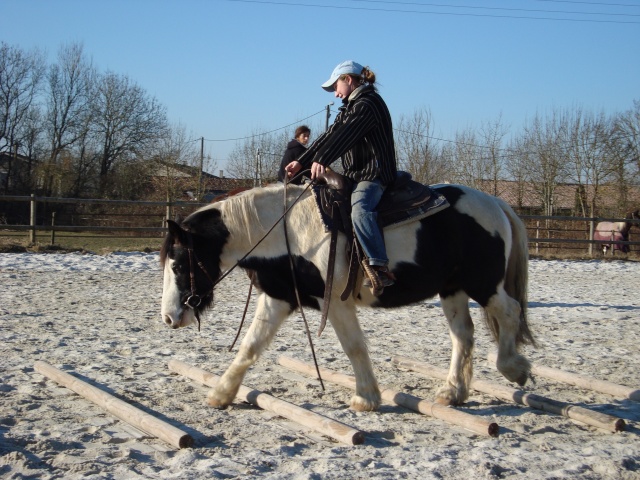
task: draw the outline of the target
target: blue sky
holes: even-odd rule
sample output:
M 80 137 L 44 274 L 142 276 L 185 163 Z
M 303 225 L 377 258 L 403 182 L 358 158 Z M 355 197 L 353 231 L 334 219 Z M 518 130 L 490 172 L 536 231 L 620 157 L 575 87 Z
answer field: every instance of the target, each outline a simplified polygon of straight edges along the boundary
M 387 102 L 395 121 L 424 108 L 432 113 L 434 136 L 451 140 L 457 129 L 476 128 L 499 117 L 512 133 L 519 132 L 524 122 L 539 113 L 544 116 L 553 110 L 578 107 L 595 112 L 615 113 L 629 110 L 640 97 L 640 0 L 570 1 L 530 0 L 490 1 L 423 1 L 287 0 L 277 1 L 187 0 L 0 0 L 1 23 L 0 40 L 25 49 L 38 48 L 46 50 L 52 62 L 61 45 L 80 41 L 98 69 L 128 76 L 165 105 L 171 122 L 182 122 L 195 137 L 205 137 L 208 152 L 224 170 L 226 158 L 237 142 L 223 141 L 294 124 L 286 130 L 293 131 L 297 121 L 322 111 L 334 97 L 320 88 L 336 64 L 348 58 L 370 66 L 380 81 L 379 90 Z M 304 122 L 324 125 L 323 112 Z

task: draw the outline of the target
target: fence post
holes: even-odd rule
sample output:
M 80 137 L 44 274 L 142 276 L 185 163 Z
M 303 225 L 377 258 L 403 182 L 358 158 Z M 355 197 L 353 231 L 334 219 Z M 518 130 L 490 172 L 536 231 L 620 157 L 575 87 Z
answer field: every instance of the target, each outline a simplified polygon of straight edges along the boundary
M 592 218 L 589 222 L 589 241 L 593 242 L 594 238 L 594 229 L 595 231 L 594 225 L 594 221 Z M 589 242 L 588 249 L 588 254 L 593 257 L 593 243 L 590 243 Z
M 52 212 L 51 223 L 51 235 L 50 244 L 53 245 L 55 244 L 55 220 L 56 212 Z
M 163 227 L 167 225 L 168 220 L 172 219 L 171 218 L 171 203 L 169 194 L 167 192 L 167 199 L 166 210 L 165 217 L 166 215 L 165 221 Z
M 29 242 L 34 245 L 36 241 L 36 228 L 35 230 L 36 222 L 36 199 L 35 194 L 31 194 L 30 207 L 30 225 L 31 229 L 29 231 Z

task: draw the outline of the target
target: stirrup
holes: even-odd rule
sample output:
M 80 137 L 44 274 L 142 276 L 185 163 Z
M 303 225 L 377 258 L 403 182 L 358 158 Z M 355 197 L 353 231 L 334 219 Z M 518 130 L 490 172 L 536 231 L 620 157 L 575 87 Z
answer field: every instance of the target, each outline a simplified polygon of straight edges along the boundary
M 367 274 L 363 282 L 363 286 L 370 288 L 372 294 L 377 297 L 381 295 L 385 287 L 393 285 L 395 282 L 395 276 L 390 272 L 386 266 L 373 266 L 369 265 L 368 260 L 364 259 L 362 262 L 363 271 Z

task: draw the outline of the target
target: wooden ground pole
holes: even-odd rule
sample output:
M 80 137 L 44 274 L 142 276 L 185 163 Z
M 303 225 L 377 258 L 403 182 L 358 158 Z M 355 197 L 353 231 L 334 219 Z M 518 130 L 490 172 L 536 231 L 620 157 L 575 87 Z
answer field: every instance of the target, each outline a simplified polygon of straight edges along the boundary
M 364 433 L 343 423 L 313 412 L 283 400 L 278 399 L 260 391 L 241 385 L 237 395 L 240 399 L 305 426 L 344 443 L 353 445 L 362 444 L 365 438 Z M 174 372 L 180 374 L 207 386 L 214 387 L 218 380 L 218 376 L 173 358 L 169 363 L 169 369 Z
M 499 432 L 498 424 L 461 411 L 422 399 L 412 395 L 380 387 L 383 400 L 448 422 L 462 427 L 475 433 L 487 436 L 498 436 Z M 322 378 L 330 382 L 355 390 L 355 377 L 335 372 L 321 367 L 320 372 Z M 282 355 L 278 360 L 279 364 L 289 369 L 312 376 L 316 375 L 315 367 L 305 363 Z
M 600 380 L 595 378 L 540 365 L 532 364 L 531 373 L 547 378 L 563 382 L 582 388 L 596 391 L 620 398 L 625 398 L 636 401 L 640 401 L 640 389 L 636 389 L 604 380 Z M 494 353 L 490 353 L 487 358 L 491 362 L 495 363 L 498 356 Z
M 100 389 L 89 384 L 42 361 L 36 361 L 34 367 L 36 371 L 62 385 L 96 404 L 111 414 L 130 424 L 146 433 L 158 438 L 177 448 L 184 448 L 193 446 L 193 438 L 187 433 L 111 395 Z
M 624 430 L 626 425 L 623 419 L 577 406 L 568 403 L 550 399 L 520 390 L 490 382 L 481 380 L 472 380 L 470 388 L 510 401 L 529 406 L 536 409 L 560 415 L 606 430 L 615 432 Z M 401 356 L 394 356 L 391 361 L 396 366 L 417 372 L 425 375 L 443 380 L 447 379 L 448 374 L 446 370 Z

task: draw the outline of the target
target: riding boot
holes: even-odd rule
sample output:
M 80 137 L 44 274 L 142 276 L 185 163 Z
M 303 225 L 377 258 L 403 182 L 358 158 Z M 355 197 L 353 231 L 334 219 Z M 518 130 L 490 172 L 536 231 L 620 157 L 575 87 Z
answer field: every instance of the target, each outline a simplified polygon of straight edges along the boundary
M 363 286 L 370 288 L 372 294 L 377 297 L 381 295 L 385 287 L 393 285 L 395 282 L 395 277 L 392 272 L 390 272 L 387 266 L 383 266 L 369 265 L 368 260 L 364 259 L 362 262 L 363 269 L 367 275 L 363 282 Z

